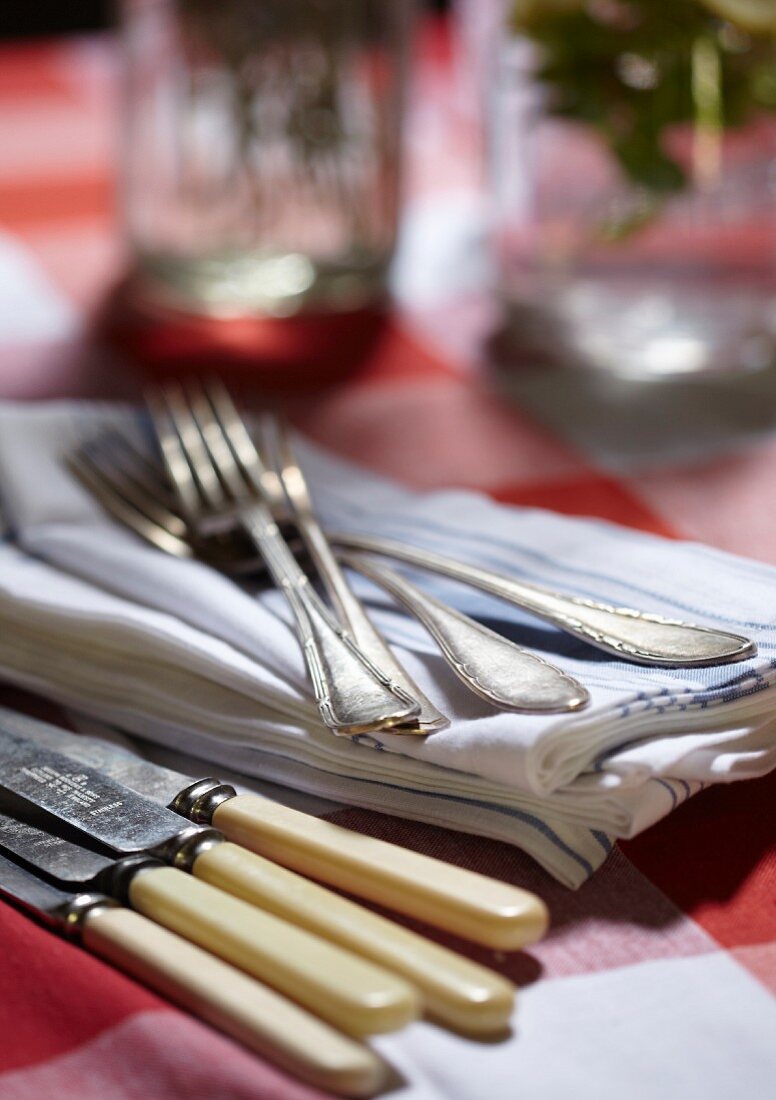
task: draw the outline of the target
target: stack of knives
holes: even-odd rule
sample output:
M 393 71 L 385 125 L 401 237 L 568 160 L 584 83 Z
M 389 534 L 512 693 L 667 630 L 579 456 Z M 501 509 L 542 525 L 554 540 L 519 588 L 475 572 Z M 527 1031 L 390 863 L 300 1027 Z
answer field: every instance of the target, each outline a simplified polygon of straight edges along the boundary
M 196 779 L 151 764 L 107 741 L 80 735 L 0 707 L 0 893 L 163 994 L 310 1083 L 345 1096 L 371 1096 L 382 1089 L 390 1070 L 363 1041 L 371 1035 L 402 1028 L 423 1012 L 442 1025 L 471 1036 L 491 1036 L 508 1027 L 514 1000 L 514 988 L 503 977 L 327 889 L 321 882 L 499 951 L 519 950 L 541 938 L 547 926 L 547 910 L 536 895 L 349 830 L 254 795 L 242 795 L 214 778 Z

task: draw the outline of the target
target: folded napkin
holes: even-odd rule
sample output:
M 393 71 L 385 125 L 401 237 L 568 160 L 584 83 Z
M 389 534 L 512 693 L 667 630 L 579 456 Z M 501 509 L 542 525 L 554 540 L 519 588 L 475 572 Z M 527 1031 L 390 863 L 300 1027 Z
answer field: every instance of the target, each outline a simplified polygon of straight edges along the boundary
M 61 460 L 73 446 L 110 425 L 135 435 L 143 431 L 137 412 L 121 406 L 57 403 L 0 406 L 0 499 L 8 537 L 0 546 L 0 675 L 118 727 L 223 766 L 329 798 L 500 839 L 523 847 L 561 881 L 576 887 L 605 859 L 615 837 L 631 837 L 707 784 L 764 774 L 776 764 L 776 727 L 771 690 L 776 677 L 776 571 L 702 546 L 664 540 L 599 522 L 571 519 L 538 510 L 501 507 L 471 492 L 414 493 L 352 467 L 300 440 L 299 449 L 320 513 L 331 527 L 398 538 L 564 591 L 746 634 L 758 642 L 758 656 L 747 662 L 708 669 L 650 669 L 616 660 L 500 601 L 444 579 L 412 574 L 426 589 L 564 668 L 590 689 L 591 707 L 578 715 L 518 715 L 496 712 L 456 681 L 422 628 L 364 580 L 355 582 L 409 673 L 452 721 L 451 728 L 429 737 L 336 738 L 319 724 L 286 604 L 274 589 L 251 595 L 202 564 L 168 558 L 111 521 L 66 471 Z

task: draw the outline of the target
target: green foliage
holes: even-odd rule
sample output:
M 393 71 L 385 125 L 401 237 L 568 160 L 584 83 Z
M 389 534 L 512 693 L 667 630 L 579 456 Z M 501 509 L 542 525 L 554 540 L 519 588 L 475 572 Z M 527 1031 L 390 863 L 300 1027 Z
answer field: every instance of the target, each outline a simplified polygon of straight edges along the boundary
M 754 37 L 715 14 L 699 0 L 515 0 L 512 27 L 539 46 L 539 78 L 548 90 L 549 110 L 557 116 L 585 123 L 599 132 L 627 179 L 659 200 L 681 190 L 688 183 L 685 169 L 668 149 L 667 134 L 680 123 L 718 130 L 743 125 L 760 109 L 776 110 L 776 60 L 771 39 Z M 699 61 L 707 66 L 699 81 Z

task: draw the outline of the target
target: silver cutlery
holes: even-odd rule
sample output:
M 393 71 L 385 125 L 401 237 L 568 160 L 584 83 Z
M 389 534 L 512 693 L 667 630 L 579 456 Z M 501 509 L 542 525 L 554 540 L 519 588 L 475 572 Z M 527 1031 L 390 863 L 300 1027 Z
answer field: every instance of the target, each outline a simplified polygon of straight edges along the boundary
M 284 540 L 258 484 L 259 497 L 243 475 L 238 449 L 245 444 L 247 433 L 234 441 L 234 423 L 222 420 L 219 411 L 201 387 L 193 384 L 188 391 L 174 384 L 148 395 L 148 405 L 170 482 L 175 491 L 187 525 L 199 534 L 240 529 L 261 555 L 274 582 L 289 603 L 322 721 L 334 734 L 350 736 L 404 724 L 419 713 L 419 704 L 363 655 L 318 596 Z M 258 453 L 252 448 L 251 463 L 260 464 Z
M 436 553 L 391 540 L 379 539 L 380 549 L 376 540 L 370 537 L 357 541 L 355 536 L 348 536 L 345 544 L 349 550 L 366 550 L 449 576 L 516 604 L 598 648 L 634 662 L 670 666 L 714 665 L 742 660 L 756 654 L 756 646 L 745 636 L 699 626 L 626 607 L 617 607 L 586 598 L 566 595 L 541 586 L 519 581 L 492 571 L 454 561 Z M 290 484 L 294 486 L 297 500 L 303 499 L 299 484 L 304 475 L 291 454 Z M 405 598 L 419 591 L 405 581 L 403 591 Z M 568 709 L 574 709 L 582 704 L 572 699 Z M 392 578 L 382 568 L 381 575 L 384 581 Z M 353 565 L 360 559 L 351 557 Z
M 447 727 L 450 722 L 422 692 L 394 656 L 387 643 L 371 622 L 361 602 L 351 588 L 316 517 L 305 477 L 293 451 L 285 426 L 274 416 L 264 415 L 259 422 L 258 444 L 265 463 L 261 471 L 251 462 L 251 448 L 246 445 L 241 449 L 246 455 L 245 471 L 253 482 L 262 481 L 273 513 L 278 520 L 293 523 L 299 532 L 334 609 L 359 648 L 379 667 L 387 671 L 395 683 L 399 683 L 420 704 L 420 711 L 411 728 L 424 735 Z M 235 411 L 228 393 L 218 385 L 217 399 L 223 415 L 227 415 L 238 425 L 236 430 L 240 435 L 245 429 Z
M 554 666 L 430 596 L 394 571 L 366 556 L 350 553 L 342 559 L 345 565 L 366 576 L 393 596 L 430 632 L 453 671 L 470 690 L 500 710 L 551 712 L 574 710 L 586 705 L 590 698 L 583 686 Z M 259 439 L 274 457 L 279 489 L 284 492 L 291 510 L 284 514 L 280 499 L 272 509 L 276 515 L 297 526 L 338 611 L 360 646 L 364 636 L 370 644 L 369 631 L 375 632 L 360 603 L 351 592 L 327 539 L 315 518 L 308 486 L 302 469 L 296 458 L 288 433 L 276 417 L 264 417 L 260 423 Z
M 745 660 L 757 654 L 756 644 L 743 635 L 666 618 L 659 615 L 560 592 L 393 539 L 342 532 L 324 532 L 336 551 L 376 555 L 450 578 L 503 599 L 602 650 L 631 662 L 668 667 L 710 666 Z M 159 473 L 148 474 L 144 493 L 129 501 L 127 481 L 113 469 L 107 477 L 101 476 L 100 463 L 89 462 L 89 448 L 84 448 L 80 455 L 70 456 L 71 467 L 113 516 L 156 545 L 184 557 L 195 556 L 191 547 L 175 533 L 181 526 L 181 517 L 153 517 L 153 501 L 159 502 Z M 236 562 L 230 553 L 227 571 L 254 570 L 253 561 Z M 119 483 L 122 491 L 113 491 Z
M 587 703 L 589 696 L 580 683 L 546 661 L 532 655 L 505 638 L 438 601 L 433 601 L 420 589 L 384 566 L 376 570 L 374 560 L 364 555 L 349 554 L 349 565 L 395 593 L 401 590 L 404 606 L 430 630 L 440 646 L 441 654 L 466 686 L 494 705 L 507 710 L 551 712 L 579 709 Z M 109 433 L 81 446 L 68 457 L 68 465 L 76 477 L 114 518 L 160 549 L 186 559 L 198 555 L 229 574 L 245 575 L 262 569 L 262 562 L 251 557 L 247 549 L 224 545 L 211 537 L 192 546 L 184 522 L 169 501 L 160 470 L 122 437 Z M 284 524 L 296 519 L 286 500 L 280 475 L 264 462 L 261 468 L 262 484 L 274 515 Z M 403 671 L 401 683 L 422 704 L 417 726 L 393 726 L 391 733 L 430 732 L 434 714 L 422 695 Z M 363 612 L 359 615 L 347 602 L 349 628 L 357 644 L 375 661 L 378 650 L 371 648 L 367 632 L 375 630 Z M 400 668 L 392 654 L 388 669 Z M 301 481 L 301 470 L 292 478 Z M 380 647 L 386 646 L 378 634 Z
M 720 630 L 699 626 L 626 607 L 618 607 L 582 597 L 567 595 L 471 564 L 464 563 L 435 552 L 393 540 L 343 532 L 329 532 L 328 536 L 334 544 L 352 551 L 363 551 L 406 563 L 420 569 L 445 576 L 498 597 L 521 608 L 598 648 L 623 659 L 637 663 L 670 667 L 710 666 L 744 660 L 756 654 L 756 644 L 746 637 Z
M 565 594 L 415 546 L 382 537 L 326 531 L 329 541 L 342 552 L 376 555 L 445 576 L 503 599 L 604 651 L 631 662 L 668 667 L 710 666 L 745 660 L 757 654 L 757 645 L 745 636 L 665 618 L 658 615 Z M 142 494 L 104 460 L 101 437 L 95 453 L 95 444 L 85 446 L 67 459 L 72 471 L 115 518 L 158 547 L 183 558 L 196 556 L 192 546 L 173 532 L 182 520 L 178 514 L 169 527 L 162 516 L 153 514 L 154 492 L 148 485 Z M 255 561 L 235 561 L 234 554 L 228 554 L 226 570 L 235 572 L 255 570 Z
M 384 588 L 415 615 L 436 641 L 452 670 L 469 689 L 490 704 L 502 710 L 536 713 L 579 710 L 589 703 L 589 694 L 579 682 L 542 658 L 520 647 L 412 585 L 397 573 L 383 566 L 379 560 L 358 554 L 345 554 L 342 561 Z
M 228 883 L 232 866 L 249 878 L 257 857 L 226 841 L 215 829 L 186 822 L 177 814 L 145 798 L 88 765 L 4 730 L 0 730 L 0 787 L 3 811 L 14 817 L 0 817 L 0 845 L 63 885 L 96 888 L 129 900 L 132 907 L 295 1000 L 338 1029 L 357 1037 L 398 1029 L 417 1016 L 420 1002 L 414 989 L 401 978 L 379 966 L 212 885 L 212 877 Z M 81 848 L 77 863 L 54 835 L 31 845 L 23 824 L 37 810 L 81 832 L 100 849 Z
M 83 848 L 22 823 L 14 822 L 15 852 L 25 859 L 25 867 L 0 854 L 0 898 L 10 901 L 54 931 L 79 942 L 87 950 L 153 988 L 157 992 L 315 1087 L 350 1097 L 371 1097 L 385 1084 L 387 1066 L 365 1046 L 345 1036 L 295 1004 L 226 963 L 137 912 L 92 889 L 85 893 L 81 882 L 67 889 L 44 880 L 29 868 L 39 867 L 37 851 L 55 846 L 61 863 L 69 880 L 78 879 L 77 867 L 83 862 Z M 2 849 L 3 820 L 0 816 L 0 845 Z

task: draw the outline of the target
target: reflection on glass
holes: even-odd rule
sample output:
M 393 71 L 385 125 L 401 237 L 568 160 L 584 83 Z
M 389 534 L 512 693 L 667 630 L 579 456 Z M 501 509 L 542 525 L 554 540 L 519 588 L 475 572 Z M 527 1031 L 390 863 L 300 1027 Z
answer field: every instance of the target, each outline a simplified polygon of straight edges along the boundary
M 394 241 L 398 198 L 400 122 L 412 0 L 161 0 L 124 0 L 124 40 L 126 62 L 124 204 L 127 230 L 143 284 L 161 300 L 191 311 L 226 316 L 260 313 L 285 316 L 303 309 L 352 309 L 380 296 Z

